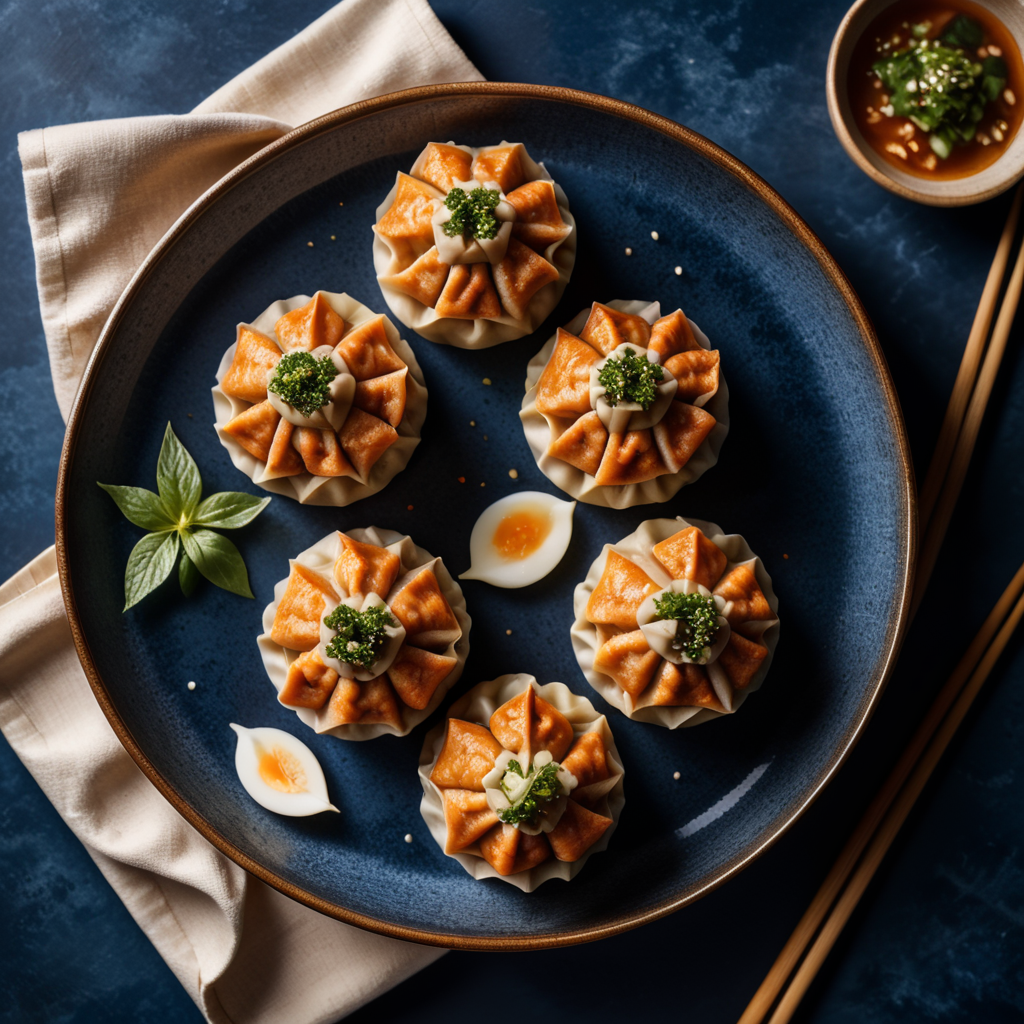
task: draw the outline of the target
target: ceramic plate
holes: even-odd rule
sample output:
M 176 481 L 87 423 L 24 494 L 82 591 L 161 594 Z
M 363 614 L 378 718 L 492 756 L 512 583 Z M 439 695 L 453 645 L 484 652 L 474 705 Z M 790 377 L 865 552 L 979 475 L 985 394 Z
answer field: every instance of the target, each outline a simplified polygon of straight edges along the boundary
M 844 277 L 809 229 L 762 180 L 708 141 L 667 120 L 619 102 L 566 90 L 501 84 L 433 86 L 362 103 L 305 125 L 254 157 L 207 194 L 153 254 L 119 304 L 95 353 L 69 425 L 58 492 L 58 544 L 65 595 L 79 650 L 97 697 L 128 750 L 182 814 L 225 853 L 280 890 L 330 915 L 394 936 L 465 948 L 535 948 L 610 935 L 677 909 L 738 871 L 782 833 L 818 793 L 850 749 L 881 691 L 902 634 L 914 540 L 914 499 L 907 445 L 894 391 L 870 323 Z M 320 289 L 347 292 L 377 311 L 387 312 L 372 269 L 370 227 L 375 206 L 427 141 L 452 139 L 475 145 L 520 139 L 565 188 L 581 233 L 576 268 L 562 302 L 536 335 L 481 352 L 437 346 L 404 330 L 425 372 L 430 400 L 421 447 L 383 492 L 344 509 L 305 507 L 279 496 L 253 525 L 234 535 L 247 559 L 255 602 L 207 586 L 186 601 L 173 583 L 123 615 L 123 568 L 138 535 L 95 481 L 154 486 L 155 459 L 168 420 L 199 462 L 206 491 L 257 488 L 234 468 L 214 431 L 210 386 L 237 322 L 251 319 L 274 300 Z M 316 736 L 277 703 L 255 644 L 261 613 L 291 556 L 331 530 L 374 525 L 408 533 L 457 573 L 468 568 L 470 528 L 485 505 L 518 489 L 555 490 L 533 463 L 518 417 L 527 363 L 552 332 L 593 300 L 658 299 L 666 313 L 681 305 L 719 348 L 729 383 L 731 428 L 718 465 L 667 503 L 618 511 L 579 504 L 570 552 L 549 578 L 519 591 L 463 584 L 473 624 L 466 672 L 437 714 L 407 737 L 356 743 Z M 476 882 L 438 848 L 420 817 L 417 759 L 426 730 L 471 685 L 508 671 L 564 682 L 608 714 L 627 771 L 625 808 L 613 842 L 570 883 L 551 882 L 529 896 L 501 882 Z M 643 519 L 676 514 L 710 520 L 744 536 L 771 573 L 783 616 L 780 642 L 767 682 L 734 716 L 676 732 L 624 719 L 588 688 L 569 643 L 573 589 L 603 545 L 631 533 Z M 341 814 L 302 819 L 276 817 L 252 802 L 236 779 L 231 722 L 293 730 L 316 751 Z

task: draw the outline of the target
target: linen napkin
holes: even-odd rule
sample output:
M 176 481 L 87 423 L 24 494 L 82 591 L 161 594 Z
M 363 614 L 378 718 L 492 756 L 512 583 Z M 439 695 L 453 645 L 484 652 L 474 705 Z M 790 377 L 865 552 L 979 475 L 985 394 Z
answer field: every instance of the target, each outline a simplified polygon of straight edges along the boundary
M 299 1024 L 337 1020 L 436 959 L 443 952 L 371 934 L 319 915 L 274 891 L 219 853 L 174 811 L 129 758 L 97 705 L 78 661 L 61 598 L 54 551 L 50 547 L 0 588 L 0 730 L 209 1021 L 219 1024 L 282 1021 Z M 297 125 L 338 107 L 397 89 L 440 82 L 482 79 L 423 0 L 346 0 L 210 96 L 190 114 L 123 119 L 35 130 L 19 137 L 42 316 L 58 405 L 67 419 L 81 375 L 111 309 L 151 248 L 202 193 L 245 158 Z

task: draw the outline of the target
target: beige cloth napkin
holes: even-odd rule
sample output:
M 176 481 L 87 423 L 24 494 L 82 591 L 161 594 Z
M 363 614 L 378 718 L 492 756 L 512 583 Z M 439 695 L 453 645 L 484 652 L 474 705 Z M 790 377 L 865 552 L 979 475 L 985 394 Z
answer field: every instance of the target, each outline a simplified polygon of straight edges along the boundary
M 0 729 L 204 1014 L 216 1024 L 329 1022 L 338 1019 L 433 961 L 442 951 L 392 940 L 335 922 L 282 896 L 221 855 L 181 818 L 147 780 L 119 743 L 94 699 L 72 645 L 51 547 L 0 587 Z M 66 419 L 83 370 L 106 318 L 141 261 L 192 202 L 236 164 L 296 125 L 351 102 L 415 85 L 482 78 L 422 0 L 346 0 L 205 100 L 189 115 L 134 118 L 42 129 L 19 136 L 42 315 L 58 403 Z

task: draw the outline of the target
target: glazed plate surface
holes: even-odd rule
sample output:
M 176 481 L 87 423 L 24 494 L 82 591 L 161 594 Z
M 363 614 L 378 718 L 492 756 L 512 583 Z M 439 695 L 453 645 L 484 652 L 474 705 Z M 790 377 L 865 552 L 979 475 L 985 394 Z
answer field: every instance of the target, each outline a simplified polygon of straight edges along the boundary
M 325 913 L 399 937 L 469 948 L 534 948 L 600 938 L 679 908 L 742 868 L 785 830 L 821 789 L 851 747 L 881 691 L 901 638 L 914 542 L 913 488 L 902 420 L 871 326 L 842 275 L 808 229 L 760 179 L 698 135 L 628 105 L 563 89 L 476 84 L 431 87 L 361 104 L 308 124 L 257 156 L 209 194 L 158 250 L 122 300 L 97 349 L 69 427 L 58 494 L 58 546 L 66 598 L 79 649 L 100 703 L 129 751 L 177 808 L 215 844 L 263 879 Z M 173 581 L 123 615 L 123 566 L 140 533 L 123 518 L 95 481 L 154 487 L 157 452 L 168 420 L 200 465 L 205 492 L 259 489 L 233 467 L 212 428 L 214 372 L 236 329 L 276 299 L 317 290 L 343 291 L 386 314 L 371 258 L 373 210 L 427 141 L 452 139 L 474 145 L 521 140 L 567 191 L 581 237 L 574 275 L 556 311 L 535 335 L 480 352 L 427 343 L 399 325 L 423 367 L 430 396 L 422 443 L 409 464 L 381 493 L 343 509 L 308 507 L 278 496 L 254 524 L 233 535 L 247 561 L 255 602 L 206 586 L 186 601 Z M 667 503 L 618 511 L 579 504 L 569 553 L 550 577 L 519 591 L 462 583 L 473 623 L 466 672 L 434 716 L 408 736 L 355 743 L 317 736 L 277 702 L 256 648 L 261 612 L 292 556 L 331 530 L 375 525 L 409 534 L 457 574 L 469 567 L 469 531 L 486 504 L 517 490 L 556 491 L 533 463 L 518 417 L 527 363 L 553 331 L 595 300 L 658 299 L 665 313 L 681 306 L 720 350 L 729 385 L 731 426 L 718 465 Z M 417 761 L 423 737 L 449 705 L 475 683 L 514 671 L 563 682 L 607 714 L 626 768 L 625 807 L 614 841 L 569 884 L 554 880 L 530 895 L 496 881 L 476 882 L 437 847 L 420 817 Z M 675 732 L 625 719 L 590 689 L 577 666 L 570 641 L 573 590 L 603 545 L 631 533 L 643 519 L 674 515 L 710 520 L 744 536 L 769 570 L 780 602 L 781 634 L 773 666 L 762 688 L 733 716 Z M 251 801 L 235 777 L 232 722 L 295 731 L 318 755 L 339 814 L 300 819 L 276 817 Z

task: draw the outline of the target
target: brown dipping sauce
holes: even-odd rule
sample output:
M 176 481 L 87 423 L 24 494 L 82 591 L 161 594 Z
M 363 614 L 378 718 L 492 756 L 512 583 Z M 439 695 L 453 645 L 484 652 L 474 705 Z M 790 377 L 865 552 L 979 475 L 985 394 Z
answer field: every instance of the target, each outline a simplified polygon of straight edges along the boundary
M 1024 63 L 1011 33 L 991 12 L 969 0 L 942 3 L 934 0 L 899 0 L 872 20 L 855 46 L 848 69 L 847 88 L 853 117 L 864 139 L 890 164 L 910 174 L 937 180 L 957 179 L 971 175 L 993 164 L 1007 148 L 1019 129 L 1024 113 Z M 1007 84 L 1002 94 L 988 105 L 972 141 L 955 145 L 947 159 L 940 159 L 929 146 L 928 135 L 904 116 L 886 116 L 880 109 L 888 104 L 886 90 L 871 66 L 891 53 L 906 50 L 914 38 L 910 27 L 929 21 L 928 40 L 941 36 L 948 22 L 961 13 L 981 24 L 984 35 L 982 45 L 971 57 L 1001 56 L 1008 66 Z

